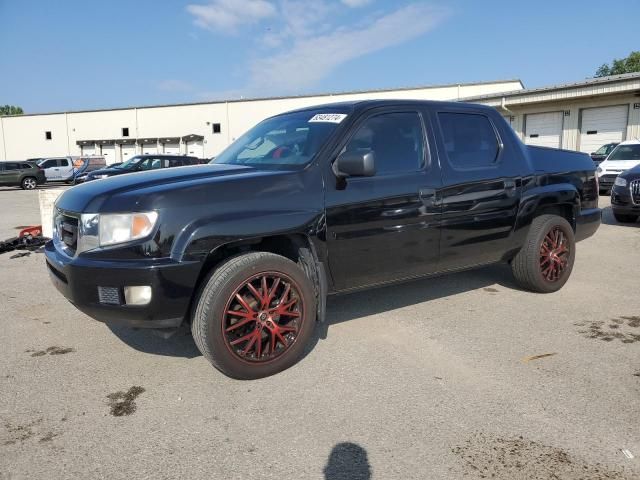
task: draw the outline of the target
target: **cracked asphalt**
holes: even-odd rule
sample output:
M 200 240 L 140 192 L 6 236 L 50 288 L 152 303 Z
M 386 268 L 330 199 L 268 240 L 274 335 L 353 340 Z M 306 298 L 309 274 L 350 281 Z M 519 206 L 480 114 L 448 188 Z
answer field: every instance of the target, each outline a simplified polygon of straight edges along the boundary
M 518 290 L 504 265 L 329 299 L 328 321 L 300 364 L 278 375 L 249 383 L 225 378 L 203 359 L 186 331 L 166 341 L 142 331 L 112 328 L 87 318 L 60 296 L 49 281 L 41 252 L 13 259 L 7 253 L 0 256 L 0 479 L 80 478 L 309 479 L 638 479 L 640 475 L 640 307 L 638 268 L 640 264 L 640 223 L 624 226 L 614 222 L 606 198 L 601 197 L 605 223 L 594 237 L 579 244 L 573 276 L 561 292 L 542 296 Z M 0 188 L 0 240 L 15 235 L 14 227 L 39 223 L 37 193 Z

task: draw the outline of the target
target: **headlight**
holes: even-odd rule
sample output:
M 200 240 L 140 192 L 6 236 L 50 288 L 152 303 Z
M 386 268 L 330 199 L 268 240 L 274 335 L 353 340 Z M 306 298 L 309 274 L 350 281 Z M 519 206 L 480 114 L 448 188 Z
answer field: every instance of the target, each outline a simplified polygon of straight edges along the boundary
M 99 234 L 100 246 L 112 245 L 131 241 L 143 238 L 149 235 L 154 227 L 158 217 L 157 212 L 149 212 L 145 213 L 119 214 L 110 214 L 100 215 L 99 228 Z
M 157 221 L 158 216 L 157 212 L 145 212 L 143 213 L 117 214 L 82 214 L 80 220 L 77 253 L 79 253 L 100 247 L 124 243 L 144 238 L 151 233 Z
M 624 187 L 628 186 L 627 185 L 627 183 L 626 179 L 619 176 L 615 178 L 614 184 L 615 186 Z

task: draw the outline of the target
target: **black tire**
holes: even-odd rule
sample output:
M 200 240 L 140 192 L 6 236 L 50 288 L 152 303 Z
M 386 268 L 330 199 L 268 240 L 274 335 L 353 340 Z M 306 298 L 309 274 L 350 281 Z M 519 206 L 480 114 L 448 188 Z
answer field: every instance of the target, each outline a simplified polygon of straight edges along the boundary
M 246 380 L 266 377 L 275 374 L 292 366 L 303 356 L 305 347 L 311 339 L 316 324 L 316 301 L 312 283 L 299 266 L 287 258 L 267 252 L 252 252 L 232 258 L 211 272 L 201 288 L 196 298 L 191 327 L 193 337 L 197 346 L 205 358 L 215 367 L 229 377 Z M 272 358 L 265 360 L 255 358 L 255 346 L 252 357 L 242 357 L 235 349 L 240 347 L 232 346 L 226 329 L 230 325 L 227 310 L 239 291 L 253 281 L 257 281 L 263 275 L 282 275 L 283 280 L 280 288 L 288 284 L 300 303 L 295 304 L 300 316 L 294 321 L 297 326 L 295 337 L 286 347 L 284 343 L 277 344 L 283 353 L 278 353 Z M 269 348 L 273 356 L 275 347 L 268 347 L 272 333 L 263 322 L 258 335 L 266 335 L 266 342 L 263 356 L 268 356 Z M 254 333 L 258 328 L 258 320 L 250 320 L 245 332 L 255 328 Z M 242 295 L 246 302 L 257 299 L 254 297 Z M 269 289 L 276 290 L 274 279 Z M 277 326 L 282 320 L 273 320 Z M 272 321 L 269 315 L 267 322 Z M 287 294 L 282 297 L 283 301 Z
M 532 224 L 523 246 L 511 263 L 513 274 L 519 284 L 524 288 L 531 291 L 541 293 L 550 293 L 559 290 L 567 281 L 571 273 L 575 259 L 575 239 L 573 229 L 566 219 L 556 215 L 541 215 L 533 220 Z M 545 269 L 552 264 L 551 258 L 543 257 L 542 250 L 548 234 L 552 234 L 557 228 L 562 234 L 563 248 L 568 248 L 568 252 L 560 253 L 562 261 L 562 271 L 557 274 L 557 278 L 550 279 L 545 276 Z
M 614 210 L 613 215 L 617 222 L 624 223 L 633 223 L 637 221 L 638 217 L 638 215 L 628 214 L 624 214 L 616 213 Z
M 24 190 L 32 190 L 36 188 L 37 186 L 37 179 L 33 177 L 24 177 L 21 182 L 21 188 Z

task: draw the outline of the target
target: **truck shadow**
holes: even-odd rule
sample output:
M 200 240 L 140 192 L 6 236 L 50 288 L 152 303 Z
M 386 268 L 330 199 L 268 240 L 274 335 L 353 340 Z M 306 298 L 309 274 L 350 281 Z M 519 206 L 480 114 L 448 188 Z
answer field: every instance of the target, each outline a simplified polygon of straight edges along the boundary
M 485 288 L 487 289 L 496 284 L 509 289 L 521 290 L 513 279 L 510 268 L 507 264 L 497 264 L 486 267 L 458 273 L 423 279 L 373 289 L 355 293 L 330 297 L 328 301 L 327 316 L 326 322 L 320 325 L 319 332 L 320 338 L 326 338 L 330 326 L 358 318 L 387 312 L 409 306 Z M 490 292 L 498 292 L 492 287 Z
M 640 222 L 638 221 L 631 223 L 620 223 L 614 218 L 612 208 L 609 206 L 602 208 L 602 223 L 606 225 L 610 225 L 622 227 L 633 227 L 637 228 L 640 227 Z
M 330 326 L 362 317 L 383 313 L 408 306 L 484 288 L 488 288 L 496 284 L 511 289 L 519 289 L 511 275 L 510 267 L 504 263 L 479 269 L 438 277 L 412 281 L 329 298 L 326 321 L 317 327 L 315 334 L 305 350 L 304 358 L 312 351 L 319 340 L 327 337 Z M 182 328 L 170 338 L 165 339 L 155 335 L 149 331 L 108 325 L 109 329 L 123 342 L 135 350 L 156 355 L 192 358 L 201 356 L 187 327 Z

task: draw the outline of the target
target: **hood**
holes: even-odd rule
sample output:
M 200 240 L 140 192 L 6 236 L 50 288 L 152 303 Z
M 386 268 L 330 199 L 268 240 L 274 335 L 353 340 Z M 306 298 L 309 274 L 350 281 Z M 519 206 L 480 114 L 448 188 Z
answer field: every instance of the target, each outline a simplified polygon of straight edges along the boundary
M 621 177 L 623 177 L 627 179 L 636 179 L 640 178 L 640 164 L 639 164 L 634 167 L 627 170 L 620 174 Z
M 227 196 L 234 192 L 238 182 L 244 182 L 252 180 L 258 184 L 265 183 L 264 177 L 290 174 L 290 171 L 260 170 L 249 166 L 217 164 L 219 165 L 200 165 L 169 168 L 143 172 L 135 172 L 80 184 L 69 189 L 59 199 L 56 205 L 60 208 L 73 212 L 107 212 L 141 211 L 175 205 L 182 202 L 187 193 L 196 191 L 205 202 L 215 194 Z
M 104 169 L 95 170 L 88 172 L 84 172 L 89 176 L 107 175 L 111 176 L 123 174 L 128 173 L 134 173 L 134 171 L 125 169 L 113 168 L 102 168 Z
M 636 166 L 640 164 L 640 161 L 636 160 L 605 160 L 598 166 L 604 170 L 609 171 L 619 172 L 627 170 Z

